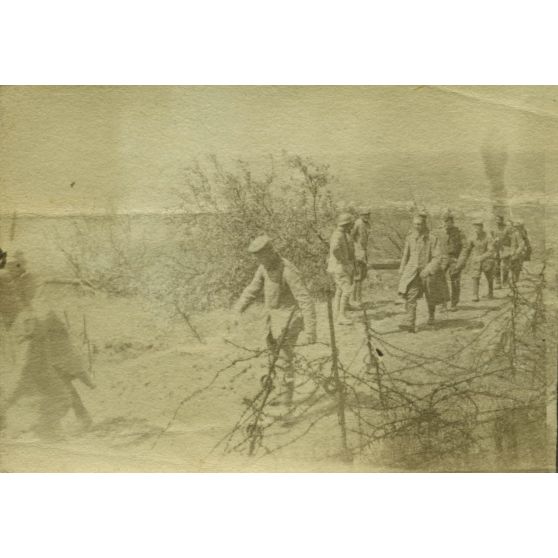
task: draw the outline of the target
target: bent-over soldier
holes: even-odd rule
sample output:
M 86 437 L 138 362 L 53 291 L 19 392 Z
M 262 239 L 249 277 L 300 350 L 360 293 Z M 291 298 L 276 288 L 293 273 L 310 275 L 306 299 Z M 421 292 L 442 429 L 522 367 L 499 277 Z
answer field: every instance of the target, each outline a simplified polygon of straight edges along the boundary
M 479 297 L 480 280 L 483 273 L 486 278 L 488 283 L 488 291 L 487 298 L 491 299 L 494 298 L 493 291 L 496 253 L 493 239 L 485 232 L 482 219 L 478 218 L 473 220 L 474 232 L 473 238 L 467 242 L 467 244 L 458 263 L 458 269 L 463 269 L 469 257 L 471 257 L 471 274 L 473 282 L 473 302 L 479 302 Z
M 335 282 L 336 289 L 333 308 L 339 325 L 349 325 L 353 322 L 347 314 L 349 307 L 349 303 L 354 287 L 355 260 L 354 255 L 354 246 L 350 234 L 353 223 L 353 217 L 348 213 L 343 213 L 338 218 L 337 227 L 332 234 L 330 241 L 330 249 L 327 270 L 332 276 Z
M 250 244 L 248 249 L 257 259 L 259 265 L 251 282 L 245 289 L 235 305 L 234 309 L 239 314 L 245 311 L 255 300 L 259 294 L 263 292 L 265 310 L 265 330 L 267 347 L 272 353 L 276 350 L 278 341 L 282 340 L 280 353 L 284 370 L 284 381 L 289 390 L 288 403 L 293 394 L 295 373 L 293 363 L 295 346 L 301 332 L 305 331 L 307 343 L 314 343 L 316 339 L 316 316 L 314 303 L 298 269 L 290 262 L 278 254 L 273 247 L 269 237 L 263 235 L 258 237 Z
M 413 229 L 406 238 L 400 268 L 399 293 L 405 297 L 406 316 L 399 328 L 415 333 L 416 329 L 416 319 L 417 301 L 424 295 L 427 304 L 429 317 L 428 324 L 433 325 L 435 318 L 435 309 L 438 304 L 446 303 L 448 299 L 448 290 L 443 271 L 445 264 L 443 256 L 440 251 L 438 238 L 429 231 L 424 216 L 416 215 L 413 219 Z
M 360 216 L 354 224 L 351 235 L 354 245 L 355 267 L 353 297 L 353 302 L 356 307 L 362 306 L 362 285 L 367 276 L 368 268 L 368 243 L 370 226 L 369 221 L 371 212 L 369 208 L 362 208 L 359 212 Z

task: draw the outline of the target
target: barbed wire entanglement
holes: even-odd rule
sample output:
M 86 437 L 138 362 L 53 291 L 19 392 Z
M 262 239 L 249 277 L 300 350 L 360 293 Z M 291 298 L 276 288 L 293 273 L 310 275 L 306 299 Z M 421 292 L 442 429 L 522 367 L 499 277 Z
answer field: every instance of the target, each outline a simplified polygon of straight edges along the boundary
M 294 397 L 288 384 L 283 384 L 282 336 L 262 351 L 237 346 L 247 354 L 225 368 L 233 374 L 227 381 L 236 382 L 259 362 L 267 370 L 259 379 L 254 395 L 245 397 L 242 411 L 226 434 L 214 446 L 211 453 L 242 454 L 256 458 L 282 454 L 290 447 L 311 447 L 316 459 L 339 459 L 361 465 L 406 470 L 539 469 L 546 446 L 546 412 L 548 403 L 547 342 L 556 335 L 543 298 L 545 285 L 544 268 L 537 273 L 525 273 L 520 286 L 511 284 L 509 295 L 474 319 L 475 326 L 443 348 L 438 345 L 434 356 L 409 349 L 377 331 L 366 310 L 360 312 L 360 345 L 351 353 L 344 350 L 341 360 L 331 306 L 328 301 L 329 343 L 296 347 Z

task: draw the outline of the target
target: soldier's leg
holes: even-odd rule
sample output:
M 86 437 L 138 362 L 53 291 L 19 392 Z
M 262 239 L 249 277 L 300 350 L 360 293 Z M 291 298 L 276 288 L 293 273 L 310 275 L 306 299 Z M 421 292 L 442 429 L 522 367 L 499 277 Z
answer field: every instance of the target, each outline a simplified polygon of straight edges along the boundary
M 510 264 L 511 270 L 511 274 L 514 285 L 516 285 L 519 280 L 519 276 L 521 275 L 521 269 L 522 265 L 521 260 L 515 260 Z
M 436 305 L 432 302 L 431 295 L 429 289 L 423 289 L 428 311 L 428 316 L 427 325 L 433 325 L 435 321 L 435 315 Z
M 488 285 L 488 298 L 493 300 L 494 296 L 493 292 L 494 286 L 494 274 L 492 270 L 488 270 L 490 271 L 485 271 L 484 273 L 486 277 Z
M 339 311 L 337 317 L 337 323 L 340 325 L 349 325 L 353 323 L 347 313 L 349 309 L 349 303 L 354 287 L 352 277 L 347 274 L 343 273 L 337 276 L 338 283 L 341 291 L 339 306 Z
M 280 365 L 283 370 L 283 379 L 285 386 L 285 396 L 284 403 L 290 405 L 294 396 L 295 382 L 295 347 L 298 339 L 303 329 L 303 318 L 297 315 L 292 321 L 286 334 L 282 345 L 281 354 L 281 361 Z
M 87 429 L 92 425 L 93 421 L 89 413 L 85 407 L 75 387 L 69 381 L 69 388 L 72 399 L 72 407 L 77 419 L 81 422 L 83 427 Z
M 336 317 L 339 315 L 341 298 L 342 294 L 342 290 L 336 278 L 336 287 L 335 294 L 333 302 L 333 310 L 334 314 Z
M 461 274 L 455 274 L 451 276 L 450 286 L 451 296 L 450 294 L 451 304 L 451 308 L 455 310 L 460 300 L 461 284 Z
M 473 296 L 472 301 L 474 302 L 478 302 L 479 300 L 479 295 L 480 277 L 474 277 L 472 278 L 473 286 Z
M 417 301 L 421 294 L 421 284 L 417 276 L 407 287 L 407 291 L 405 295 L 405 307 L 406 313 L 401 323 L 401 328 L 406 329 L 410 329 L 411 331 L 415 331 L 416 323 L 416 315 Z
M 39 408 L 39 419 L 37 423 L 34 427 L 35 432 L 42 438 L 56 440 L 61 438 L 63 433 L 61 421 L 69 410 L 69 402 L 65 394 L 58 396 L 42 396 Z
M 502 269 L 501 258 L 497 257 L 495 261 L 495 266 L 494 275 L 495 285 L 496 289 L 500 289 L 502 285 L 502 277 L 501 279 Z
M 510 258 L 508 257 L 504 257 L 506 258 L 502 258 L 501 262 L 502 268 L 502 284 L 503 286 L 507 286 L 509 281 L 510 263 Z

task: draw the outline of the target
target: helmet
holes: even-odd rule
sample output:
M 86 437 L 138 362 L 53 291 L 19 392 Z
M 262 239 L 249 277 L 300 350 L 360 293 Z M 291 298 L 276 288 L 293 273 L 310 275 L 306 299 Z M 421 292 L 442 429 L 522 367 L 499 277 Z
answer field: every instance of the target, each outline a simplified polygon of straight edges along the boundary
M 339 225 L 345 225 L 350 224 L 353 222 L 353 218 L 351 214 L 349 213 L 343 213 L 338 216 L 337 223 Z
M 247 250 L 252 253 L 256 253 L 259 252 L 265 248 L 271 246 L 271 239 L 266 235 L 261 235 L 254 239 L 250 244 Z

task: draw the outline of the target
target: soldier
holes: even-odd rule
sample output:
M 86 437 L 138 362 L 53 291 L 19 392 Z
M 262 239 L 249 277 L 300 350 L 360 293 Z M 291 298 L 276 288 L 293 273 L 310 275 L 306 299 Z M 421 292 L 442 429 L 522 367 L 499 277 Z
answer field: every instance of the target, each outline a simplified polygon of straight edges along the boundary
M 353 290 L 353 286 L 355 269 L 354 248 L 350 235 L 353 224 L 353 217 L 348 213 L 342 213 L 338 218 L 337 223 L 337 227 L 332 234 L 330 241 L 330 251 L 327 270 L 332 276 L 335 282 L 336 288 L 333 308 L 337 319 L 337 323 L 341 325 L 349 325 L 353 322 L 347 314 L 349 307 L 349 303 Z
M 532 249 L 528 234 L 523 220 L 519 218 L 516 222 L 516 227 L 519 231 L 521 235 L 525 245 L 523 257 L 523 261 L 530 261 L 531 259 Z
M 445 265 L 444 257 L 441 253 L 437 237 L 430 232 L 427 226 L 425 216 L 418 214 L 413 219 L 413 229 L 406 238 L 400 268 L 399 293 L 404 296 L 406 303 L 406 316 L 399 328 L 413 333 L 416 332 L 416 315 L 417 301 L 424 293 L 429 313 L 428 324 L 433 325 L 435 318 L 435 309 L 437 304 L 446 303 L 449 297 L 447 286 L 443 272 Z
M 291 402 L 294 389 L 294 348 L 300 334 L 304 329 L 307 343 L 314 343 L 316 339 L 316 316 L 314 303 L 305 285 L 297 268 L 287 260 L 281 257 L 274 249 L 269 237 L 262 235 L 254 240 L 248 247 L 248 251 L 254 254 L 259 264 L 253 279 L 241 295 L 234 308 L 238 315 L 242 314 L 263 290 L 266 312 L 266 342 L 270 351 L 274 352 L 278 341 L 282 338 L 281 356 L 284 361 L 284 381 L 287 386 L 287 403 Z
M 24 366 L 16 388 L 8 401 L 8 408 L 15 404 L 23 397 L 39 397 L 39 420 L 33 429 L 42 437 L 57 439 L 61 437 L 61 421 L 72 408 L 84 431 L 91 426 L 92 420 L 72 382 L 77 378 L 90 388 L 95 388 L 94 384 L 82 365 L 81 360 L 73 349 L 66 326 L 52 310 L 43 318 L 36 316 L 31 313 L 24 317 L 23 330 L 20 341 L 28 341 L 27 353 Z
M 495 244 L 492 238 L 485 232 L 482 219 L 478 218 L 473 220 L 473 225 L 475 230 L 473 238 L 468 242 L 457 265 L 458 269 L 463 270 L 468 259 L 472 254 L 473 303 L 479 301 L 480 278 L 484 274 L 488 283 L 488 293 L 487 298 L 493 299 L 493 289 L 495 265 Z
M 510 256 L 511 230 L 510 226 L 506 225 L 503 214 L 496 217 L 496 226 L 492 233 L 492 237 L 494 241 L 495 265 L 495 285 L 497 289 L 507 285 L 508 281 L 510 265 Z
M 20 377 L 12 394 L 7 401 L 6 411 L 25 397 L 38 398 L 38 422 L 32 427 L 40 436 L 57 439 L 61 436 L 61 421 L 72 408 L 83 428 L 88 429 L 93 422 L 72 382 L 77 378 L 91 388 L 95 387 L 72 346 L 66 325 L 51 310 L 45 315 L 39 315 L 33 307 L 35 288 L 33 278 L 27 272 L 23 255 L 19 253 L 10 272 L 9 289 L 13 299 L 8 301 L 10 310 L 6 323 L 16 331 L 18 340 L 27 344 L 26 356 Z
M 447 267 L 445 271 L 450 295 L 450 311 L 456 311 L 460 299 L 461 283 L 461 269 L 457 268 L 457 263 L 466 243 L 465 236 L 459 228 L 455 226 L 453 214 L 449 210 L 443 215 L 444 223 L 444 228 L 440 236 L 440 247 L 441 253 L 445 256 L 445 260 Z
M 510 237 L 510 271 L 513 285 L 515 286 L 519 280 L 520 275 L 528 250 L 524 234 L 522 230 L 522 221 L 513 221 L 513 226 Z M 530 256 L 530 249 L 529 251 L 529 258 Z
M 354 285 L 353 296 L 353 303 L 355 307 L 361 307 L 362 303 L 362 284 L 367 275 L 368 269 L 368 241 L 370 226 L 369 222 L 371 210 L 367 208 L 364 208 L 359 211 L 360 216 L 356 221 L 353 227 L 351 235 L 354 243 L 355 265 Z

